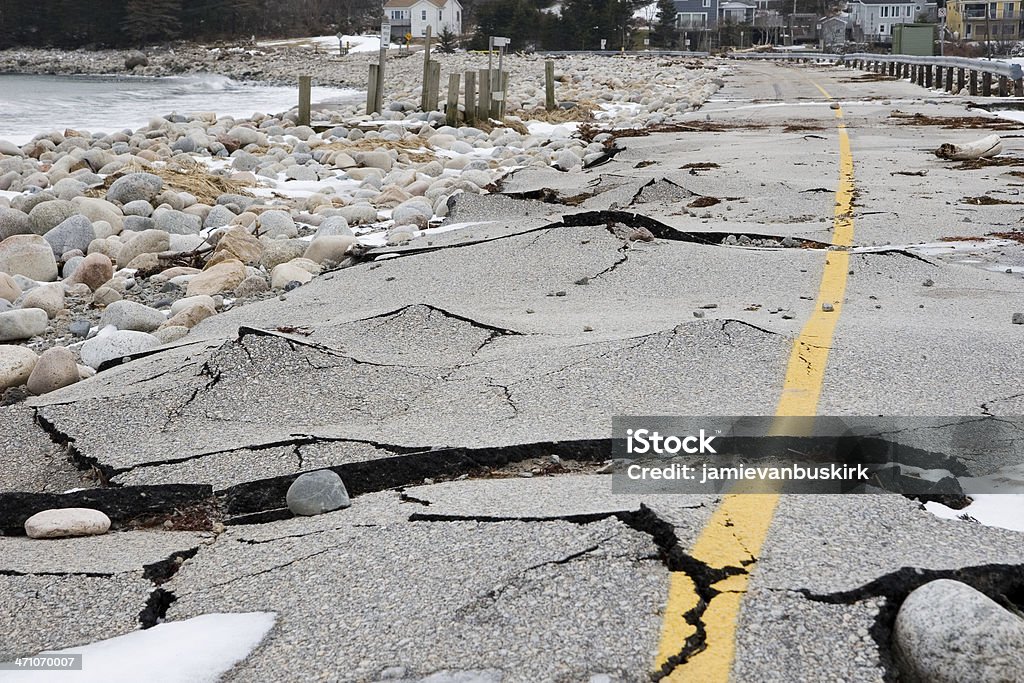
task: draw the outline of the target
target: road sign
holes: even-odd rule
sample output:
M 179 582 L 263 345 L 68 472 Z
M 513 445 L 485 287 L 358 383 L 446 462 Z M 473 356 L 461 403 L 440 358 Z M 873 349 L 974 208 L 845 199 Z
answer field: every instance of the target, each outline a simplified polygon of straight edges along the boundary
M 382 47 L 386 47 L 390 43 L 391 39 L 391 25 L 388 23 L 382 23 L 381 28 L 381 41 Z
M 947 12 L 946 8 L 942 7 L 943 8 L 938 8 L 937 12 L 937 16 L 940 18 L 944 18 L 947 16 Z
M 605 39 L 601 39 L 601 50 L 605 50 L 606 48 L 607 40 Z
M 493 37 L 493 45 L 495 48 L 507 46 L 511 40 L 507 37 Z
M 407 43 L 411 41 L 412 37 L 413 37 L 412 34 L 407 32 L 405 35 L 405 39 Z

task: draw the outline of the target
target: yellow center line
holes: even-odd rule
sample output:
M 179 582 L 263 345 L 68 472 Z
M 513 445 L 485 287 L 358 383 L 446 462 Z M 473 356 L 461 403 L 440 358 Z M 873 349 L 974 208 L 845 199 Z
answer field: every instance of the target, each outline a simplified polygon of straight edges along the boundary
M 734 493 L 725 496 L 691 549 L 691 556 L 713 568 L 745 568 L 711 586 L 718 592 L 707 604 L 700 619 L 705 631 L 705 648 L 671 670 L 665 681 L 711 683 L 728 681 L 734 657 L 736 629 L 742 598 L 746 591 L 750 575 L 768 533 L 779 498 L 779 493 L 746 494 Z M 811 421 L 790 419 L 816 414 L 830 349 L 846 287 L 849 259 L 845 250 L 827 252 L 815 308 L 792 346 L 772 433 L 796 435 L 805 431 Z M 687 638 L 696 633 L 696 627 L 686 622 L 685 613 L 699 608 L 701 599 L 691 578 L 684 572 L 672 572 L 655 670 L 659 671 L 683 650 Z M 835 199 L 832 245 L 844 247 L 852 245 L 854 225 L 852 216 L 853 184 L 853 163 L 848 136 L 841 108 L 835 110 L 840 148 L 840 177 Z M 831 101 L 831 95 L 817 83 L 812 84 Z M 824 311 L 821 304 L 831 304 L 832 311 Z

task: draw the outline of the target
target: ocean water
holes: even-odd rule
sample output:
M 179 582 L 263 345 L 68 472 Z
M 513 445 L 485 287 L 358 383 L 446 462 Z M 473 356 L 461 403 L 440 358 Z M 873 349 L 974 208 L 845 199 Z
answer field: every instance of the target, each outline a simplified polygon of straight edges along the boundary
M 238 82 L 226 77 L 210 74 L 160 78 L 15 75 L 0 73 L 0 138 L 22 145 L 39 133 L 68 128 L 107 133 L 146 125 L 151 118 L 172 113 L 185 114 L 212 110 L 219 115 L 249 116 L 256 112 L 278 114 L 298 105 L 298 88 L 256 85 Z M 314 104 L 359 102 L 365 99 L 365 93 L 352 89 L 313 87 L 311 98 Z

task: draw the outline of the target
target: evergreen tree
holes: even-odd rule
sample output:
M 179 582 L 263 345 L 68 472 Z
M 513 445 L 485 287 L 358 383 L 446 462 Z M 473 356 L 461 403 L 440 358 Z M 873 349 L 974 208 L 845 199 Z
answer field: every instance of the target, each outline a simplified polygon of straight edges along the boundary
M 132 43 L 143 44 L 175 39 L 180 33 L 181 0 L 127 0 L 123 29 L 125 34 Z
M 438 49 L 440 52 L 449 54 L 454 53 L 458 43 L 458 37 L 446 24 L 442 30 L 438 37 Z
M 667 48 L 671 48 L 675 46 L 676 36 L 676 17 L 677 11 L 673 0 L 658 0 L 657 7 L 658 12 L 656 22 L 651 33 L 651 42 L 652 46 L 658 46 Z

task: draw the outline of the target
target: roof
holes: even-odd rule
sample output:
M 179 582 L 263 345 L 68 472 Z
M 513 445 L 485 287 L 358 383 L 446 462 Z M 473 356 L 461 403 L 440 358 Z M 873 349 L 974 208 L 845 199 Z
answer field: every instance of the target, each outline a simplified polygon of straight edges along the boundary
M 439 8 L 442 8 L 447 5 L 450 0 L 388 0 L 384 5 L 384 9 L 390 9 L 409 8 L 421 2 L 427 2 Z
M 911 0 L 851 0 L 851 4 L 876 5 L 913 5 L 924 4 L 919 1 Z

